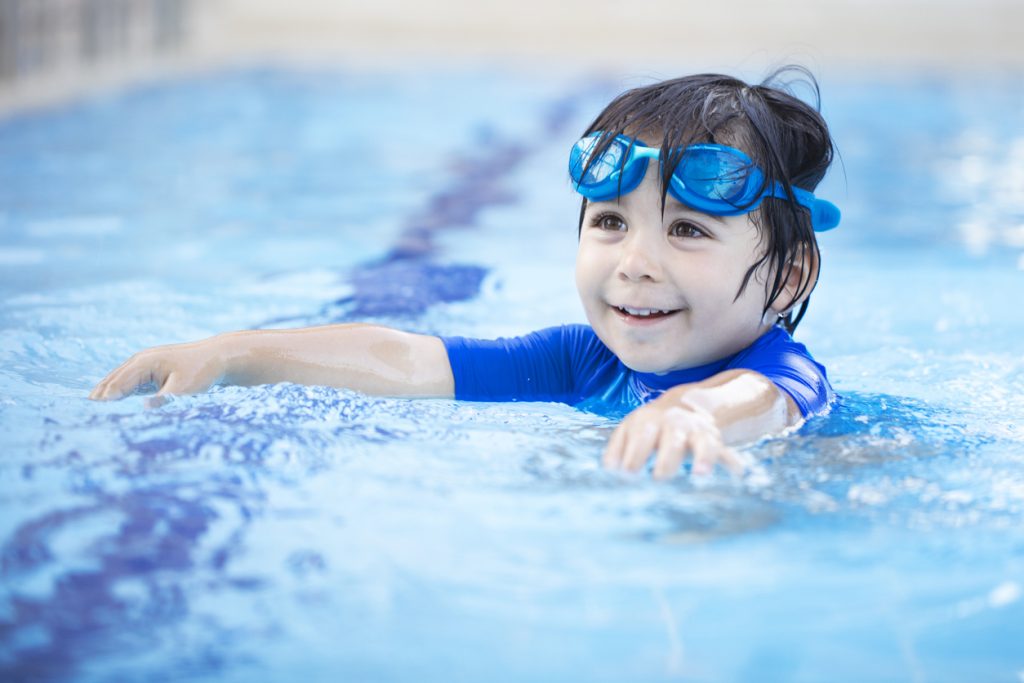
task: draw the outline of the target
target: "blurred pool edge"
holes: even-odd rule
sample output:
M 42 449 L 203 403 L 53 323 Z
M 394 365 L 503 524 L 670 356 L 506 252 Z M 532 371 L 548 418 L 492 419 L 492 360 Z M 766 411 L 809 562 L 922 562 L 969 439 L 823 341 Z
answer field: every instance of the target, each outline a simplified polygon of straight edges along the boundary
M 1007 0 L 973 2 L 908 0 L 885 4 L 883 22 L 875 3 L 862 0 L 798 1 L 783 12 L 750 0 L 712 7 L 647 0 L 627 11 L 571 0 L 556 5 L 529 0 L 511 5 L 473 3 L 468 0 L 440 0 L 427 6 L 409 2 L 372 3 L 268 0 L 167 0 L 176 10 L 174 41 L 126 41 L 123 34 L 143 31 L 134 24 L 153 19 L 148 3 L 128 1 L 113 18 L 114 31 L 90 52 L 84 38 L 79 3 L 21 2 L 7 2 L 7 30 L 0 35 L 0 120 L 24 111 L 53 106 L 159 80 L 258 64 L 298 67 L 333 67 L 362 71 L 390 70 L 507 69 L 543 74 L 553 68 L 602 74 L 628 82 L 700 71 L 720 71 L 755 80 L 779 64 L 804 63 L 822 79 L 886 81 L 903 78 L 963 78 L 1024 71 L 1024 45 L 1013 29 L 1024 23 L 1024 4 Z M 679 27 L 686 25 L 686 41 L 679 41 Z

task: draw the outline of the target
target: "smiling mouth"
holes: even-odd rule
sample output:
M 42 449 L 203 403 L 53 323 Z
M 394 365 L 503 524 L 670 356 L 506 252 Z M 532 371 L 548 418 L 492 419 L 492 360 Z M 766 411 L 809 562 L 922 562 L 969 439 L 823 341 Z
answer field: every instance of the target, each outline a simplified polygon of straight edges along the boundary
M 613 309 L 621 316 L 629 320 L 642 321 L 648 320 L 652 321 L 666 318 L 680 312 L 681 309 L 673 309 L 633 308 L 629 307 L 613 306 Z

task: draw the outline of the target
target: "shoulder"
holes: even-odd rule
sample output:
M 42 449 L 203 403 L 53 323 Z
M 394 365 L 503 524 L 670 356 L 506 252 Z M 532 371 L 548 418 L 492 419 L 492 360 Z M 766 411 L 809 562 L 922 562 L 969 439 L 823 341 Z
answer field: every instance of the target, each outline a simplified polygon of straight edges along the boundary
M 496 341 L 511 348 L 517 347 L 523 349 L 557 351 L 563 352 L 573 357 L 595 353 L 610 353 L 590 326 L 582 324 L 569 324 L 540 329 L 518 337 L 506 338 L 501 338 Z
M 581 324 L 572 324 L 552 328 L 560 343 L 576 365 L 580 366 L 603 362 L 616 358 L 611 351 L 600 339 L 589 325 Z
M 742 359 L 782 357 L 790 355 L 796 355 L 813 358 L 805 345 L 797 341 L 781 326 L 776 325 L 771 328 L 749 346 L 734 356 L 736 360 Z
M 554 400 L 574 404 L 578 399 L 580 383 L 605 356 L 610 354 L 587 325 L 564 325 L 539 330 L 519 336 L 486 340 L 461 337 L 442 337 L 455 381 L 456 397 L 478 400 Z
M 444 336 L 440 338 L 448 353 L 449 359 L 453 364 L 469 359 L 490 360 L 499 357 L 530 359 L 538 362 L 561 363 L 574 375 L 578 375 L 588 367 L 606 360 L 612 354 L 588 325 L 572 324 L 544 328 L 518 336 L 484 339 L 455 336 Z

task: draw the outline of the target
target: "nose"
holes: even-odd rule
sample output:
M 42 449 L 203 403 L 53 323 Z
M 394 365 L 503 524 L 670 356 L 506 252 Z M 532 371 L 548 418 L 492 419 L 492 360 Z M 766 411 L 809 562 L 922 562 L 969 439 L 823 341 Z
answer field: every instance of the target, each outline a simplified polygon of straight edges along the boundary
M 646 238 L 643 234 L 638 232 L 630 234 L 628 238 L 621 243 L 618 267 L 618 277 L 623 280 L 640 282 L 645 281 L 657 281 L 661 279 L 662 271 L 659 245 Z

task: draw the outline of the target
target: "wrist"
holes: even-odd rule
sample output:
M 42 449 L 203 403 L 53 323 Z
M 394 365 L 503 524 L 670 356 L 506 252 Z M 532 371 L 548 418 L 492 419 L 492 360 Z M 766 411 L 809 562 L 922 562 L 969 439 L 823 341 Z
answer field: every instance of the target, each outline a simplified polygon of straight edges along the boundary
M 709 407 L 701 399 L 701 392 L 698 387 L 691 385 L 681 385 L 668 390 L 664 395 L 672 405 L 679 406 L 692 413 L 713 419 L 713 414 Z
M 249 364 L 247 360 L 251 359 L 252 349 L 250 333 L 244 332 L 230 332 L 216 335 L 200 342 L 202 346 L 202 351 L 206 361 L 212 363 L 220 382 L 228 384 L 238 384 L 243 385 L 248 383 Z
M 681 408 L 687 412 L 701 424 L 704 428 L 720 434 L 721 429 L 714 415 L 708 408 L 701 404 L 691 392 L 682 391 L 673 400 L 674 405 Z

